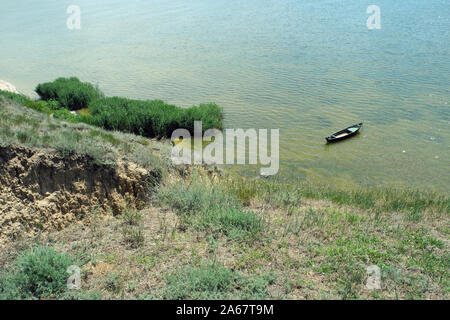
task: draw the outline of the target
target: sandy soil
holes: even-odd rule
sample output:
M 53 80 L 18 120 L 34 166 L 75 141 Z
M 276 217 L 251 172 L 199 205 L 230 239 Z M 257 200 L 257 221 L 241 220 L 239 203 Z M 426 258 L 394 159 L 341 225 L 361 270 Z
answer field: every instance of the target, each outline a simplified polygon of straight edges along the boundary
M 0 147 L 0 247 L 9 240 L 31 236 L 43 231 L 60 230 L 72 222 L 83 220 L 95 211 L 111 211 L 116 214 L 126 207 L 139 207 L 144 205 L 147 200 L 145 182 L 150 173 L 132 163 L 119 163 L 115 166 L 95 164 L 88 156 L 74 155 L 63 157 L 55 153 L 42 150 L 34 150 L 22 147 L 13 146 L 11 147 Z

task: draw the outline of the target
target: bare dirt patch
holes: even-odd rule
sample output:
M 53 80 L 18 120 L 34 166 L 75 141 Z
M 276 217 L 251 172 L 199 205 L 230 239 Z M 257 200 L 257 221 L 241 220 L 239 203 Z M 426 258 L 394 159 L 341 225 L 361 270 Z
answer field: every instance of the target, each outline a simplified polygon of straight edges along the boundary
M 0 246 L 13 239 L 33 236 L 40 232 L 60 230 L 69 224 L 76 221 L 87 221 L 89 214 L 96 210 L 102 212 L 110 211 L 114 214 L 120 213 L 121 209 L 125 207 L 141 207 L 147 202 L 148 182 L 156 180 L 158 175 L 151 171 L 138 167 L 135 163 L 119 162 L 115 165 L 98 164 L 91 156 L 76 154 L 64 156 L 52 151 L 35 149 L 16 146 L 0 147 Z

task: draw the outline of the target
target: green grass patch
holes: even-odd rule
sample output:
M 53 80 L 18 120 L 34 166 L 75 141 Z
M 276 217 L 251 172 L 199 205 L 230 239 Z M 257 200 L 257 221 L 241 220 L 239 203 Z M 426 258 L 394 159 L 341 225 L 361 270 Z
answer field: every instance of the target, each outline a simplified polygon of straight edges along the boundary
M 274 275 L 268 275 L 247 277 L 217 263 L 205 264 L 198 266 L 188 266 L 175 271 L 167 277 L 167 286 L 163 289 L 161 294 L 163 299 L 180 300 L 180 299 L 205 300 L 234 299 L 267 299 L 269 295 L 268 291 L 268 287 L 274 280 Z
M 156 195 L 159 203 L 170 207 L 175 210 L 181 218 L 184 225 L 193 227 L 198 230 L 202 230 L 214 235 L 222 234 L 226 236 L 231 240 L 244 241 L 251 241 L 256 240 L 264 229 L 264 221 L 258 214 L 248 211 L 242 209 L 242 205 L 238 199 L 219 186 L 209 184 L 200 177 L 195 177 L 190 184 L 184 181 L 160 187 Z
M 184 181 L 163 186 L 158 190 L 157 197 L 160 204 L 166 205 L 174 209 L 181 215 L 189 215 L 207 211 L 209 208 L 217 207 L 240 208 L 241 204 L 238 199 L 219 186 L 213 186 L 209 185 L 199 177 L 194 177 L 190 183 Z
M 82 123 L 61 121 L 58 117 L 59 111 L 71 117 L 82 117 L 72 114 L 65 108 L 55 111 L 56 115 L 53 119 L 45 114 L 28 108 L 0 95 L 0 146 L 6 146 L 16 144 L 34 148 L 48 148 L 57 150 L 63 157 L 74 153 L 90 155 L 97 164 L 115 164 L 118 158 L 133 162 L 145 168 L 151 169 L 161 177 L 167 173 L 171 164 L 163 158 L 170 152 L 170 146 L 157 141 L 148 142 L 145 146 L 142 142 L 143 137 L 117 132 L 110 132 Z M 153 151 L 154 147 L 158 147 L 158 154 Z
M 89 135 L 92 137 L 99 137 L 104 140 L 104 141 L 113 145 L 116 146 L 120 145 L 121 141 L 119 139 L 115 138 L 113 134 L 102 132 L 101 132 L 97 130 L 90 130 Z
M 87 117 L 91 117 L 91 114 L 88 108 L 83 108 L 85 109 L 81 109 L 77 111 L 79 115 Z
M 25 299 L 58 298 L 63 294 L 66 288 L 69 275 L 66 268 L 74 264 L 72 257 L 68 254 L 57 251 L 51 247 L 45 246 L 34 247 L 20 255 L 15 263 L 11 272 L 4 274 L 0 277 L 0 299 Z
M 224 234 L 229 240 L 243 241 L 247 241 L 251 242 L 257 240 L 264 228 L 264 220 L 257 214 L 250 211 L 245 211 L 241 209 L 221 207 L 213 207 L 198 215 L 188 220 L 194 227 L 200 230 L 206 231 L 211 234 Z
M 263 201 L 274 206 L 284 207 L 297 206 L 300 204 L 302 198 L 319 199 L 326 199 L 338 204 L 344 205 L 355 206 L 364 209 L 374 209 L 380 211 L 391 212 L 395 211 L 408 213 L 411 220 L 416 221 L 422 218 L 422 213 L 429 209 L 444 213 L 450 213 L 450 198 L 446 195 L 433 192 L 403 189 L 381 188 L 372 187 L 353 189 L 338 189 L 325 185 L 300 182 L 293 184 L 285 181 L 271 180 L 251 180 L 236 178 L 231 183 L 227 184 L 228 190 L 245 203 L 249 203 L 254 199 Z
M 30 99 L 24 95 L 0 90 L 0 96 L 2 96 L 28 108 L 44 113 L 49 114 L 55 111 L 62 109 L 61 105 L 56 101 L 52 99 L 45 101 L 35 101 Z
M 0 90 L 0 95 L 6 98 L 18 103 L 22 105 L 25 105 L 27 102 L 32 101 L 29 98 L 22 94 L 14 93 Z
M 71 113 L 68 109 L 62 108 L 63 109 L 56 110 L 53 112 L 53 116 L 58 119 L 73 123 L 84 123 L 91 124 L 91 119 L 89 116 L 85 116 Z

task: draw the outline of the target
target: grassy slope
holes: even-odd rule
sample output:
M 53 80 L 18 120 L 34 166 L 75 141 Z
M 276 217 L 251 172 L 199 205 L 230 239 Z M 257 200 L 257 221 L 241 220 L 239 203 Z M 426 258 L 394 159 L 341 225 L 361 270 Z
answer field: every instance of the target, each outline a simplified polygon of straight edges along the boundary
M 211 173 L 199 168 L 197 173 L 184 175 L 170 167 L 164 155 L 170 150 L 168 146 L 138 136 L 104 131 L 82 124 L 65 123 L 4 100 L 0 100 L 0 143 L 55 148 L 63 152 L 87 152 L 100 161 L 112 161 L 121 156 L 145 166 L 159 166 L 167 171 L 165 183 L 152 197 L 153 205 L 140 212 L 126 212 L 121 216 L 98 217 L 93 213 L 89 227 L 76 225 L 64 230 L 41 236 L 33 240 L 16 241 L 0 253 L 0 269 L 17 270 L 16 259 L 24 249 L 36 244 L 51 245 L 71 256 L 82 269 L 82 291 L 60 294 L 55 297 L 100 298 L 275 298 L 299 299 L 358 298 L 417 299 L 428 298 L 449 299 L 449 200 L 447 196 L 424 192 L 389 190 L 334 190 L 324 186 L 290 185 L 268 180 L 245 181 Z M 374 263 L 382 269 L 382 290 L 371 291 L 365 288 L 366 268 Z M 0 299 L 3 282 L 0 277 Z
M 221 129 L 223 124 L 222 108 L 213 103 L 202 104 L 186 108 L 181 108 L 174 105 L 170 105 L 160 100 L 136 100 L 119 97 L 103 97 L 103 93 L 91 84 L 81 82 L 76 78 L 59 78 L 53 82 L 37 85 L 36 91 L 40 96 L 42 100 L 33 100 L 24 95 L 0 90 L 0 96 L 14 101 L 29 108 L 49 115 L 67 122 L 76 123 L 84 123 L 105 129 L 137 134 L 150 138 L 169 138 L 175 129 L 182 128 L 189 130 L 193 135 L 194 131 L 194 121 L 201 121 L 203 131 L 210 129 Z M 81 110 L 73 115 L 70 110 Z
M 169 159 L 163 156 L 169 153 L 170 148 L 167 144 L 135 135 L 118 132 L 108 131 L 82 123 L 71 123 L 55 119 L 47 114 L 23 107 L 17 103 L 0 96 L 0 144 L 4 146 L 14 144 L 30 147 L 57 149 L 61 154 L 74 153 L 88 154 L 100 162 L 107 163 L 114 163 L 119 158 L 134 162 L 144 167 L 153 168 L 158 167 L 165 171 L 169 168 Z

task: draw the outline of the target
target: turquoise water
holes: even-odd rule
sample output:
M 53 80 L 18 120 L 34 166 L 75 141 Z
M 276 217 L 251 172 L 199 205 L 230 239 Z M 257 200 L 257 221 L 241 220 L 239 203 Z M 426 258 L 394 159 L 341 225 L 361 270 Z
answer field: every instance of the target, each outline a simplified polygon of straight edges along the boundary
M 57 77 L 74 75 L 85 81 L 97 83 L 106 94 L 145 99 L 159 98 L 177 105 L 186 106 L 213 101 L 225 109 L 225 126 L 232 128 L 280 128 L 280 176 L 323 181 L 334 184 L 409 186 L 447 191 L 450 180 L 449 144 L 450 140 L 450 1 L 421 0 L 409 1 L 262 0 L 118 1 L 59 0 L 37 1 L 16 0 L 0 2 L 0 78 L 13 84 L 21 91 L 31 95 L 37 83 L 52 80 Z M 339 144 L 326 146 L 324 137 L 347 126 L 361 121 L 365 124 L 360 136 Z M 69 30 L 66 26 L 66 8 L 73 3 L 81 7 L 82 30 Z M 368 30 L 366 7 L 376 3 L 381 9 L 381 30 Z M 254 168 L 237 168 L 250 176 L 255 172 Z

